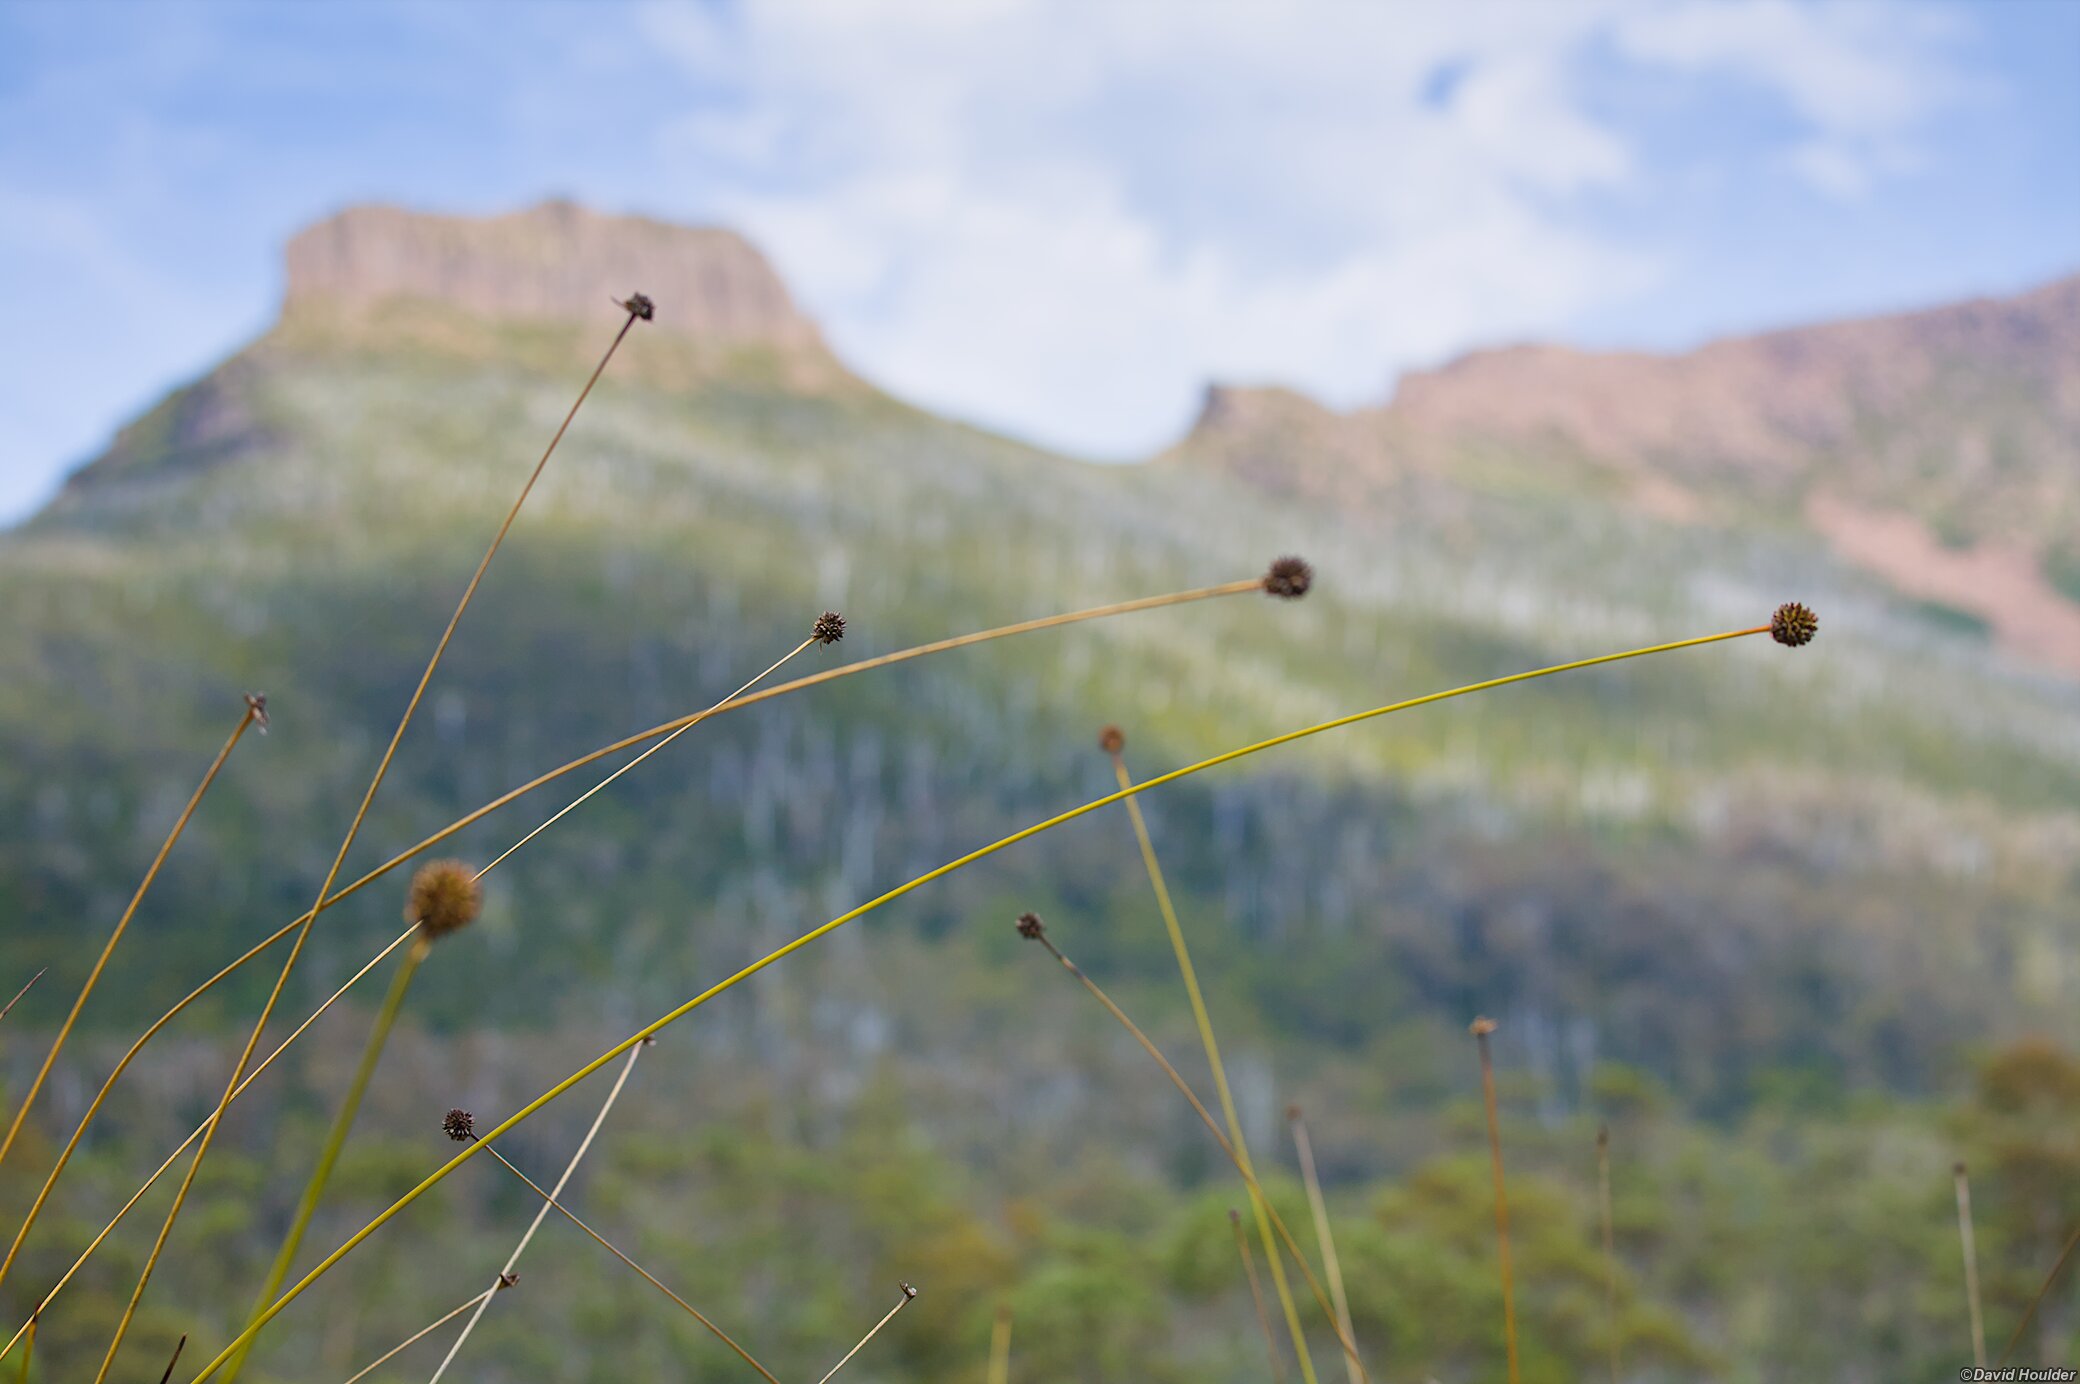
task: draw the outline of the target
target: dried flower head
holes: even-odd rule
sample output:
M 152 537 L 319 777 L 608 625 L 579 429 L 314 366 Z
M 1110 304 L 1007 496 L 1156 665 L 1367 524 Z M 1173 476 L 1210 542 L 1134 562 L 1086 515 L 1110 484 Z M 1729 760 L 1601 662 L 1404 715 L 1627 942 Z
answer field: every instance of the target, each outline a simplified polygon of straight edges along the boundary
M 899 1285 L 905 1296 L 906 1300 L 915 1298 L 918 1294 L 918 1290 L 907 1281 L 900 1281 Z
M 1288 555 L 1275 559 L 1261 580 L 1262 587 L 1268 594 L 1285 599 L 1296 599 L 1305 595 L 1311 587 L 1313 574 L 1310 564 L 1300 557 Z
M 474 1122 L 472 1114 L 468 1111 L 460 1108 L 451 1108 L 444 1117 L 442 1123 L 443 1132 L 454 1141 L 465 1142 L 474 1138 Z
M 508 1272 L 502 1271 L 498 1276 L 497 1290 L 502 1290 L 512 1287 L 517 1281 L 517 1272 Z
M 654 320 L 654 302 L 648 295 L 641 293 L 634 293 L 626 300 L 617 299 L 613 301 L 634 317 L 646 321 Z
M 1497 1030 L 1499 1026 L 1496 1022 L 1484 1016 L 1476 1018 L 1469 1026 L 1469 1032 L 1478 1038 L 1487 1036 Z
M 423 865 L 415 874 L 410 884 L 404 916 L 409 921 L 416 921 L 427 938 L 439 938 L 467 926 L 478 915 L 482 900 L 481 887 L 473 870 L 462 862 L 455 860 L 440 860 Z
M 840 614 L 827 610 L 816 619 L 812 626 L 812 637 L 821 644 L 830 645 L 840 640 L 843 636 L 846 622 Z
M 1029 940 L 1039 939 L 1044 933 L 1044 926 L 1037 914 L 1029 911 L 1019 915 L 1015 925 L 1020 936 Z
M 249 716 L 262 734 L 266 734 L 269 726 L 269 718 L 267 712 L 267 699 L 265 693 L 245 693 L 244 701 L 249 710 Z
M 1099 736 L 1098 743 L 1102 751 L 1109 755 L 1118 755 L 1123 751 L 1125 740 L 1123 731 L 1116 725 L 1108 724 L 1102 728 Z
M 1802 646 L 1812 641 L 1816 634 L 1819 622 L 1816 612 L 1799 602 L 1788 602 L 1776 608 L 1770 624 L 1770 632 L 1775 641 L 1790 647 Z

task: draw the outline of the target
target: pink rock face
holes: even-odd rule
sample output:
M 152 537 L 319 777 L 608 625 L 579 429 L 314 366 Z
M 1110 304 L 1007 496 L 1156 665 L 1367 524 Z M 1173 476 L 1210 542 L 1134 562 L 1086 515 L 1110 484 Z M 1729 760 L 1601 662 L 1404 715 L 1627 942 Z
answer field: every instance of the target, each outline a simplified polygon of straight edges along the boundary
M 396 299 L 449 304 L 473 316 L 497 320 L 596 320 L 612 300 L 640 290 L 657 302 L 654 330 L 690 335 L 718 345 L 823 350 L 817 327 L 798 311 L 781 279 L 752 245 L 728 230 L 679 227 L 639 217 L 600 215 L 568 202 L 550 201 L 520 212 L 485 218 L 422 214 L 388 206 L 355 206 L 299 232 L 286 247 L 288 282 L 285 312 L 312 307 L 353 314 Z

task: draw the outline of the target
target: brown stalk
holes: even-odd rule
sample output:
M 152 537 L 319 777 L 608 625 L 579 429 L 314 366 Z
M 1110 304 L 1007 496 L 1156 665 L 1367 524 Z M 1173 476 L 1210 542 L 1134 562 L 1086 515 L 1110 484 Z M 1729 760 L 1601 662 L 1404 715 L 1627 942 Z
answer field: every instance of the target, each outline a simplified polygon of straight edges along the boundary
M 278 977 L 200 1141 L 119 1323 L 94 1383 L 104 1383 L 201 1164 L 210 1150 L 223 1111 L 233 1097 L 319 914 L 333 901 L 329 895 L 419 704 L 485 574 L 560 441 L 638 317 L 647 315 L 648 301 L 638 293 L 625 305 L 629 314 L 519 492 L 467 584 L 409 700 Z
M 4 1161 L 24 1125 L 30 1109 L 66 1043 L 79 1016 L 142 901 L 202 799 L 240 739 L 260 714 L 253 700 L 249 699 L 238 721 L 174 823 L 107 940 L 21 1102 L 4 1136 L 0 1138 L 0 1161 Z M 5 1265 L 0 1265 L 0 1280 L 4 1280 Z
M 1341 1333 L 1329 1300 L 1300 1247 L 1250 1168 L 1246 1166 L 1195 1092 L 1140 1027 L 1105 992 L 1055 946 L 1033 914 L 1025 914 L 1020 921 L 1021 934 L 1040 943 L 1069 974 L 1076 979 L 1139 1044 L 1186 1099 L 1254 1195 L 1260 1201 L 1277 1236 L 1299 1268 L 1320 1309 L 1337 1330 L 1339 1342 L 1347 1358 L 1356 1364 L 1362 1380 L 1369 1384 L 1369 1378 L 1351 1340 Z
M 1509 1384 L 1519 1384 L 1520 1376 L 1514 1309 L 1514 1297 L 1508 1212 L 1496 1093 L 1489 1042 L 1489 1037 L 1498 1025 L 1485 1017 L 1477 1017 L 1470 1027 L 1478 1048 L 1494 1179 L 1500 1280 L 1503 1303 Z
M 49 970 L 46 966 L 33 975 L 6 1005 L 0 1008 L 0 1020 L 4 1018 L 19 1001 L 42 977 Z
M 1610 1370 L 1613 1384 L 1620 1384 L 1620 1353 L 1616 1258 L 1615 1253 L 1609 1158 L 1609 1132 L 1607 1126 L 1599 1126 L 1597 1138 L 1600 1220 L 1606 1275 L 1606 1299 L 1609 1340 L 1608 1347 Z
M 480 1143 L 485 1150 L 563 1216 L 674 1302 L 772 1384 L 780 1384 L 772 1374 L 724 1331 L 576 1215 L 509 1161 L 494 1147 L 472 1135 L 467 1136 L 471 1141 Z
M 2004 1365 L 2017 1346 L 2024 1332 L 2061 1272 L 2066 1262 L 2080 1242 L 2080 1226 L 2076 1226 L 2057 1259 L 2038 1290 L 2005 1346 L 1997 1364 Z
M 905 1280 L 899 1284 L 902 1295 L 895 1304 L 817 1384 L 826 1384 L 900 1311 L 917 1296 L 917 1290 Z
M 1290 1105 L 1287 1111 L 1324 1263 L 1325 1274 L 1336 1311 L 1336 1319 L 1344 1337 L 1355 1341 L 1354 1331 L 1338 1257 L 1306 1125 L 1299 1105 Z M 1346 1364 L 1351 1384 L 1359 1384 L 1358 1372 L 1347 1359 Z
M 188 1337 L 185 1333 L 180 1337 L 158 1384 L 168 1384 L 180 1356 L 185 1346 Z
M 1230 1207 L 1228 1214 L 1234 1239 L 1245 1273 L 1256 1316 L 1265 1341 L 1275 1384 L 1284 1384 L 1285 1376 L 1283 1362 L 1265 1305 L 1252 1251 L 1246 1235 L 1242 1230 L 1240 1212 Z

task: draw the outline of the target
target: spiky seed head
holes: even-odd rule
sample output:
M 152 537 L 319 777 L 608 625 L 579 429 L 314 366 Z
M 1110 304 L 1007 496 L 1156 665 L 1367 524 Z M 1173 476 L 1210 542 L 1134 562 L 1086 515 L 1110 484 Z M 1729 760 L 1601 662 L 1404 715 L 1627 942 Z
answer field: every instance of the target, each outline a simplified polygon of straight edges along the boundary
M 1117 756 L 1124 750 L 1125 739 L 1123 731 L 1116 725 L 1108 724 L 1101 729 L 1098 741 L 1099 746 L 1105 754 Z
M 840 614 L 827 610 L 814 621 L 812 627 L 812 637 L 825 646 L 841 640 L 845 629 L 845 620 Z
M 423 865 L 415 874 L 410 884 L 404 916 L 409 921 L 416 921 L 427 938 L 441 938 L 466 926 L 480 913 L 482 893 L 475 871 L 459 860 L 440 860 Z
M 468 1111 L 460 1108 L 451 1108 L 444 1117 L 442 1123 L 443 1132 L 454 1141 L 465 1142 L 474 1138 L 474 1122 L 472 1114 Z
M 1479 1016 L 1469 1025 L 1469 1032 L 1476 1037 L 1485 1037 L 1496 1031 L 1499 1026 L 1496 1022 L 1484 1016 Z
M 898 1284 L 905 1296 L 906 1300 L 913 1299 L 918 1295 L 918 1291 L 913 1285 L 906 1281 L 902 1281 Z
M 1298 556 L 1286 555 L 1273 561 L 1261 580 L 1262 587 L 1268 594 L 1285 599 L 1296 599 L 1305 595 L 1311 588 L 1313 572 L 1310 564 Z
M 654 302 L 647 294 L 639 293 L 632 293 L 627 300 L 612 300 L 634 317 L 646 321 L 654 320 Z
M 1774 641 L 1789 647 L 1797 647 L 1812 642 L 1819 625 L 1817 613 L 1799 602 L 1788 602 L 1779 606 L 1774 613 L 1770 625 L 1770 632 Z
M 266 734 L 269 726 L 269 718 L 267 712 L 267 699 L 264 693 L 249 693 L 244 694 L 244 701 L 249 710 L 250 718 L 262 734 Z
M 1016 924 L 1019 935 L 1028 940 L 1036 940 L 1044 935 L 1044 927 L 1042 921 L 1035 913 L 1029 911 L 1019 915 Z

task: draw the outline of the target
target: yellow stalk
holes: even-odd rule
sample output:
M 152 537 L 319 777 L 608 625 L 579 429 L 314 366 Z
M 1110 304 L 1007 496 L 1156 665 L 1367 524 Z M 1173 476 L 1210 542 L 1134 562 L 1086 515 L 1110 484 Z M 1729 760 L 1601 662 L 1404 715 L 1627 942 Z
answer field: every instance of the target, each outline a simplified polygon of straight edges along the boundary
M 1476 1040 L 1481 1069 L 1482 1083 L 1493 1169 L 1500 1277 L 1509 1383 L 1519 1384 L 1520 1374 L 1515 1318 L 1510 1234 L 1503 1159 L 1500 1137 L 1497 1101 L 1489 1042 L 1495 1023 L 1485 1018 L 1476 1018 L 1470 1029 Z
M 1974 1364 L 1983 1368 L 1986 1364 L 1986 1354 L 1967 1166 L 1960 1160 L 1953 1168 L 1961 1245 L 1966 1283 Z
M 900 1284 L 902 1295 L 897 1302 L 840 1360 L 817 1384 L 826 1384 L 899 1312 L 916 1296 L 916 1291 L 907 1281 Z
M 1285 1378 L 1282 1357 L 1267 1313 L 1253 1256 L 1248 1240 L 1242 1229 L 1239 1211 L 1231 1208 L 1228 1213 L 1235 1242 L 1243 1266 L 1255 1313 L 1266 1343 L 1274 1384 L 1284 1384 Z
M 1325 1273 L 1335 1309 L 1335 1317 L 1344 1339 L 1354 1341 L 1354 1332 L 1338 1258 L 1307 1129 L 1298 1106 L 1289 1106 L 1288 1114 L 1324 1264 Z M 1360 1370 L 1353 1361 L 1346 1359 L 1346 1366 L 1350 1384 L 1359 1384 Z
M 253 1310 L 260 1311 L 271 1301 L 287 1275 L 350 1132 L 387 1040 L 416 972 L 431 950 L 431 936 L 421 935 L 410 948 L 375 1019 L 358 1066 L 333 1123 Z M 237 1378 L 247 1356 L 242 1354 L 226 1371 L 226 1383 Z
M 249 700 L 240 718 L 209 767 L 170 830 L 106 942 L 22 1100 L 0 1144 L 0 1161 L 4 1161 L 16 1140 L 34 1102 L 64 1046 L 80 1014 L 143 899 L 211 784 L 258 713 L 259 702 Z M 5 1265 L 0 1265 L 0 1281 L 4 1281 Z
M 1253 1168 L 1219 1049 L 1187 945 L 1138 802 L 1128 796 L 1126 804 L 1141 853 L 1188 997 L 1230 1138 L 1241 1170 L 1253 1178 Z M 1273 1240 L 1262 1195 L 1252 1187 L 1251 1205 L 1277 1297 L 1284 1315 L 1305 1384 L 1318 1384 L 1311 1357 L 1279 1254 Z M 1124 793 L 1133 784 L 1119 749 L 1112 748 L 1111 757 L 1117 782 Z
M 551 770 L 482 805 L 334 892 L 327 901 L 328 908 L 505 806 L 565 776 L 619 752 L 662 735 L 675 734 L 711 716 L 843 678 L 923 657 L 1012 636 L 1113 616 L 1152 610 L 1263 589 L 1263 579 L 1258 578 L 1125 601 L 1009 624 L 912 647 L 824 671 L 726 701 L 708 709 L 664 723 L 609 744 Z M 116 1083 L 145 1046 L 183 1011 L 243 966 L 312 921 L 315 913 L 306 911 L 248 949 L 172 1007 L 131 1045 L 93 1098 L 31 1212 L 20 1228 L 0 1272 L 2 1280 L 55 1182 Z
M 565 1078 L 481 1137 L 485 1142 L 503 1135 L 631 1048 L 763 970 L 843 926 L 956 871 L 1042 833 L 1143 792 L 1302 739 L 1416 707 L 1570 671 L 1768 632 L 1767 625 L 1643 647 L 1510 675 L 1393 703 L 1275 736 L 1172 771 L 1050 817 L 924 873 L 794 939 L 661 1016 Z M 352 1250 L 489 1144 L 478 1140 L 451 1158 L 321 1261 L 203 1369 L 194 1384 L 211 1376 L 235 1350 L 340 1262 Z
M 674 1302 L 772 1384 L 779 1384 L 772 1374 L 724 1331 L 567 1208 L 493 1148 L 472 1138 L 471 1148 L 482 1147 L 554 1209 Z
M 1012 1313 L 1008 1304 L 999 1303 L 993 1324 L 987 1384 L 1008 1384 L 1010 1349 L 1012 1325 Z
M 218 1123 L 256 1049 L 319 914 L 331 903 L 330 893 L 419 704 L 485 574 L 563 436 L 637 318 L 640 311 L 631 305 L 625 320 L 513 502 L 465 588 L 411 696 L 310 909 L 291 946 L 290 952 L 200 1141 L 110 1343 L 94 1384 L 104 1384 L 200 1166 L 211 1148 Z

